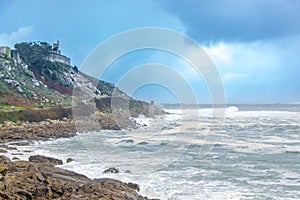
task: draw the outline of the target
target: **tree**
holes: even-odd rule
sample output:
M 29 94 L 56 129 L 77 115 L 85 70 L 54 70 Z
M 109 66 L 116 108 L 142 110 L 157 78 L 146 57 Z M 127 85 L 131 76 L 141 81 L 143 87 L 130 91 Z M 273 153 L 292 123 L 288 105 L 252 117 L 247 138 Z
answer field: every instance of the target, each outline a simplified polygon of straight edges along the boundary
M 52 49 L 52 46 L 46 42 L 38 42 L 40 43 L 32 42 L 29 43 L 25 42 L 21 42 L 23 43 L 18 43 L 14 46 L 23 61 L 30 66 L 35 65 L 38 61 L 45 60 L 49 55 Z
M 75 64 L 73 68 L 76 74 L 77 73 L 79 72 L 79 71 L 77 66 Z

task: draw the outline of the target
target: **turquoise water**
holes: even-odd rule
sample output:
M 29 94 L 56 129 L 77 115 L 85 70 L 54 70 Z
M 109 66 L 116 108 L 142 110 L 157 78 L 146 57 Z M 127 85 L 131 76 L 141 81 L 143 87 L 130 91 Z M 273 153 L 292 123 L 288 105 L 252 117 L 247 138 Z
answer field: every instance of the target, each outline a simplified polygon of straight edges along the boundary
M 152 198 L 171 199 L 282 199 L 300 199 L 300 105 L 236 105 L 226 109 L 226 117 L 223 129 L 211 130 L 211 109 L 203 107 L 198 110 L 191 109 L 186 111 L 185 121 L 182 120 L 182 111 L 177 109 L 168 110 L 171 114 L 155 119 L 143 119 L 149 126 L 133 131 L 103 131 L 81 134 L 73 138 L 37 143 L 29 147 L 21 147 L 25 150 L 31 149 L 35 153 L 39 153 L 64 159 L 71 157 L 76 161 L 63 165 L 64 168 L 82 173 L 92 178 L 101 177 L 109 177 L 126 181 L 137 182 L 140 186 L 142 194 Z M 108 167 L 116 167 L 120 169 L 121 174 L 105 174 L 101 173 Z M 203 145 L 214 146 L 210 151 L 210 148 L 203 154 Z M 213 134 L 214 138 L 209 138 L 205 134 Z M 187 121 L 190 126 L 183 127 Z M 127 169 L 132 173 L 124 173 Z

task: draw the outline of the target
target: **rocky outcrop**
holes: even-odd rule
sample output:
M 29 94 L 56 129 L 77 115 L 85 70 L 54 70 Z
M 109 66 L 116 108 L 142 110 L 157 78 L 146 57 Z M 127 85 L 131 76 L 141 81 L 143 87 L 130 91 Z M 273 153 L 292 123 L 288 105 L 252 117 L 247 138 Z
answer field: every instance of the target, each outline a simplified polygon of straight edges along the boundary
M 46 163 L 52 165 L 61 165 L 63 164 L 62 160 L 50 157 L 48 157 L 41 155 L 34 155 L 29 157 L 29 162 L 44 163 Z
M 137 192 L 139 189 L 138 185 L 133 183 L 124 183 L 120 181 L 106 178 L 102 179 L 96 179 L 92 180 L 85 176 L 77 173 L 55 167 L 54 167 L 52 163 L 44 162 L 39 162 L 45 159 L 34 159 L 34 162 L 22 161 L 17 161 L 13 162 L 8 158 L 4 156 L 0 156 L 0 199 L 75 199 L 101 199 L 106 200 L 110 199 L 127 200 L 147 200 L 148 198 L 140 196 Z M 53 157 L 49 160 L 55 160 Z
M 103 173 L 119 173 L 119 169 L 118 169 L 114 167 L 111 167 L 103 171 Z
M 74 159 L 72 158 L 67 158 L 66 162 L 69 163 L 74 161 Z
M 76 135 L 76 128 L 74 124 L 71 120 L 64 121 L 60 120 L 47 120 L 47 121 L 27 123 L 28 122 L 21 122 L 15 123 L 11 122 L 7 122 L 3 124 L 0 124 L 0 138 L 5 142 L 9 141 L 24 140 L 40 140 L 44 141 L 50 138 L 66 138 L 71 137 Z

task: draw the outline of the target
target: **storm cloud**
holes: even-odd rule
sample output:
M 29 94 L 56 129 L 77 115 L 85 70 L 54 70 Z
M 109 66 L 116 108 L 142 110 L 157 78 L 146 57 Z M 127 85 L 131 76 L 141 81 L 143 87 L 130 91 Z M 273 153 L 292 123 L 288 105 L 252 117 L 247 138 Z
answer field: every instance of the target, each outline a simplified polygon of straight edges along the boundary
M 192 0 L 181 1 L 177 0 L 165 0 L 163 6 L 168 12 L 178 17 L 186 28 L 186 33 L 201 42 L 237 41 L 248 42 L 260 40 L 273 39 L 300 34 L 300 1 L 294 0 L 225 0 L 227 1 L 219 0 L 202 1 Z

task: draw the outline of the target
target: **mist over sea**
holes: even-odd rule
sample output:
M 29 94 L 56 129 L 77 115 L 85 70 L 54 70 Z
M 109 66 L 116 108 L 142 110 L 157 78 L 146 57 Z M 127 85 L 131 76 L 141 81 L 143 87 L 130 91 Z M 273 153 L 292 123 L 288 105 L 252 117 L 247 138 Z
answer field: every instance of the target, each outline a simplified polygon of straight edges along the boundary
M 212 109 L 208 106 L 202 106 L 198 109 L 190 108 L 184 111 L 186 114 L 184 120 L 182 115 L 183 111 L 174 105 L 165 105 L 166 109 L 170 114 L 159 116 L 155 119 L 146 118 L 142 116 L 135 120 L 142 125 L 140 129 L 129 131 L 103 131 L 87 133 L 81 133 L 76 137 L 51 141 L 34 143 L 30 146 L 17 147 L 23 154 L 19 158 L 26 158 L 31 154 L 39 154 L 51 156 L 65 160 L 70 157 L 76 161 L 64 164 L 63 168 L 75 171 L 86 175 L 91 178 L 102 177 L 108 177 L 130 182 L 135 182 L 139 184 L 142 194 L 150 197 L 164 199 L 265 199 L 300 199 L 300 104 L 251 104 L 247 105 L 229 105 L 226 109 L 226 114 L 223 129 L 211 130 L 211 115 Z M 121 170 L 119 174 L 105 174 L 101 173 L 109 167 L 116 167 Z M 214 147 L 203 156 L 202 145 L 210 145 Z M 212 140 L 207 138 L 207 133 L 215 136 Z M 8 156 L 13 157 L 16 152 L 12 150 Z M 27 150 L 34 150 L 29 154 Z

